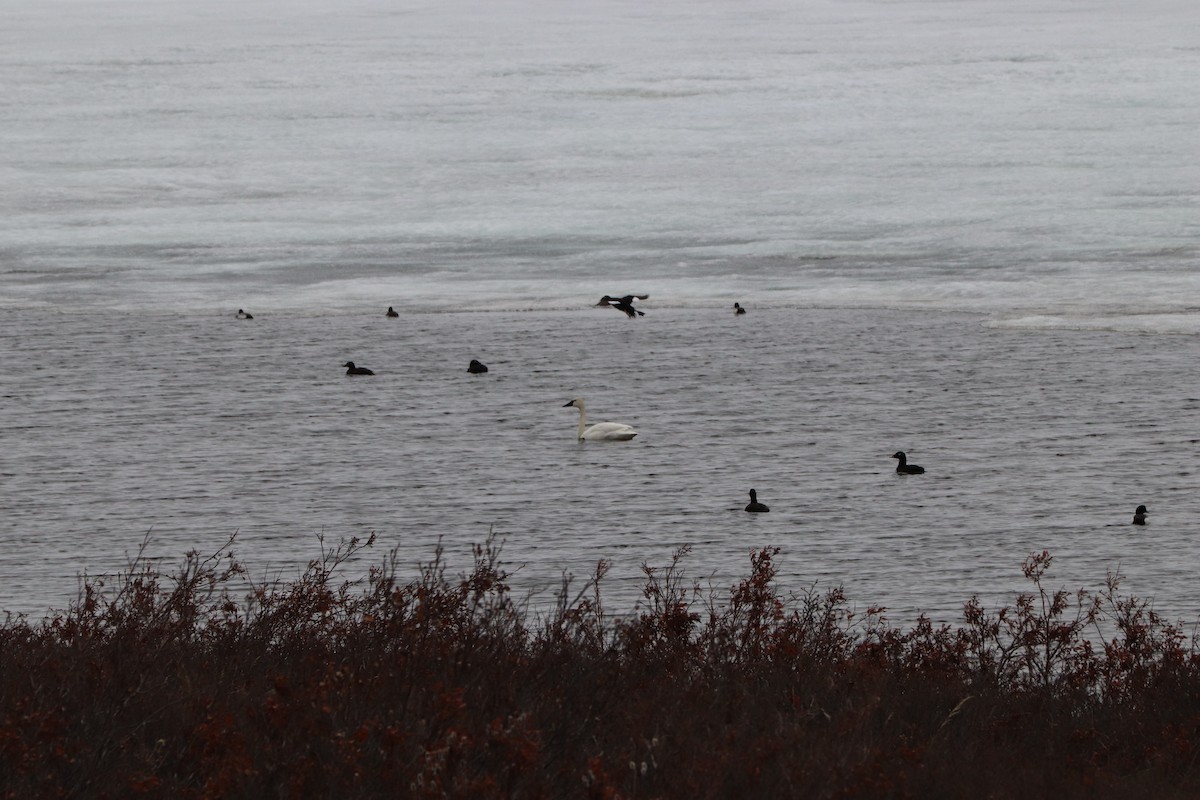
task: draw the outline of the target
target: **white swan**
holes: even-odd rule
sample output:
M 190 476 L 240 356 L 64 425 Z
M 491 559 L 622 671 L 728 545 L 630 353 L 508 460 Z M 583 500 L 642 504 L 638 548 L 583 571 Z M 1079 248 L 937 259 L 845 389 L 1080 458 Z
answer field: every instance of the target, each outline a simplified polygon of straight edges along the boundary
M 638 433 L 630 426 L 622 423 L 604 422 L 594 424 L 590 426 L 586 426 L 586 410 L 583 398 L 576 398 L 567 403 L 563 407 L 576 407 L 579 411 L 578 439 L 593 441 L 626 441 L 635 437 Z

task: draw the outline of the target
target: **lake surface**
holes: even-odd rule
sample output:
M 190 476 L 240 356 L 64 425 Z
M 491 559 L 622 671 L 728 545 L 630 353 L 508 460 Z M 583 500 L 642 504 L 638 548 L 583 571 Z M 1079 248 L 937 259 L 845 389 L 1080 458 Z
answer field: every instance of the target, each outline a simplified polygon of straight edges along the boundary
M 1111 568 L 1170 617 L 1196 619 L 1200 335 L 1199 5 L 1181 1 L 1047 3 L 1035 0 L 628 2 L 316 0 L 12 1 L 0 8 L 0 474 L 0 607 L 37 615 L 73 599 L 77 575 L 114 573 L 150 531 L 150 553 L 172 564 L 191 548 L 209 553 L 237 531 L 237 550 L 256 579 L 292 577 L 326 543 L 375 531 L 381 542 L 358 569 L 395 546 L 406 569 L 431 558 L 439 539 L 457 570 L 469 564 L 470 546 L 496 531 L 518 588 L 546 600 L 564 571 L 582 577 L 610 558 L 609 610 L 626 614 L 638 600 L 641 564 L 662 565 L 688 544 L 687 573 L 720 589 L 747 573 L 751 549 L 777 545 L 784 589 L 844 585 L 853 602 L 949 620 L 974 592 L 993 605 L 1026 588 L 1018 568 L 1030 550 L 1054 552 L 1053 585 L 1098 588 Z M 591 419 L 632 423 L 641 433 L 628 444 L 576 443 L 572 397 L 586 397 Z M 650 294 L 637 321 L 593 305 L 602 294 Z M 928 472 L 897 477 L 890 455 L 902 449 Z M 347 359 L 377 370 L 373 379 L 346 378 Z M 744 514 L 751 487 L 772 512 Z M 1141 503 L 1152 509 L 1147 529 L 1127 524 Z M 485 377 L 465 373 L 472 357 L 492 367 Z
M 1191 574 L 1200 545 L 1195 467 L 1200 401 L 1194 379 L 1196 337 L 995 329 L 974 315 L 885 311 L 652 309 L 635 322 L 614 311 L 307 316 L 229 317 L 0 313 L 5 342 L 17 343 L 20 368 L 3 374 L 4 482 L 0 606 L 30 612 L 61 606 L 73 595 L 78 572 L 113 572 L 151 531 L 150 553 L 171 563 L 187 550 L 213 551 L 236 530 L 238 551 L 256 578 L 294 575 L 326 542 L 377 533 L 373 563 L 392 547 L 412 575 L 442 541 L 454 570 L 469 565 L 470 548 L 494 528 L 520 591 L 555 588 L 563 570 L 584 578 L 600 558 L 615 563 L 606 591 L 613 612 L 632 610 L 641 585 L 640 564 L 665 565 L 676 548 L 690 546 L 687 573 L 721 589 L 747 573 L 751 549 L 779 546 L 780 585 L 795 591 L 844 584 L 853 601 L 886 605 L 905 620 L 919 610 L 949 620 L 972 593 L 996 603 L 1025 588 L 1018 567 L 1027 553 L 1048 548 L 1057 558 L 1053 585 L 1099 587 L 1109 569 L 1129 575 L 1127 589 L 1177 617 L 1200 616 Z M 577 442 L 577 410 L 561 406 L 576 395 L 589 401 L 589 419 L 629 422 L 640 431 L 630 442 Z M 923 476 L 901 476 L 894 472 L 896 449 L 927 468 Z M 772 508 L 769 514 L 744 513 L 750 487 Z M 1129 525 L 1136 504 L 1151 507 L 1151 526 Z M 376 370 L 372 377 L 345 376 L 346 359 Z M 486 376 L 466 373 L 471 357 L 490 365 Z

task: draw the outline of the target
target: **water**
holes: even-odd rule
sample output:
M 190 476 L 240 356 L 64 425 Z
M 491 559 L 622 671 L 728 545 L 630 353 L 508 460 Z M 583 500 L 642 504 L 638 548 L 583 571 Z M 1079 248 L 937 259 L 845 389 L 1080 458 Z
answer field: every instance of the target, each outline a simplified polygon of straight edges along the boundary
M 325 540 L 376 532 L 410 570 L 442 540 L 456 566 L 494 528 L 521 590 L 549 591 L 564 570 L 581 577 L 601 558 L 615 561 L 607 592 L 615 612 L 634 607 L 642 562 L 661 564 L 686 543 L 688 573 L 719 588 L 747 572 L 749 549 L 776 544 L 785 588 L 844 585 L 854 601 L 951 620 L 971 593 L 999 603 L 1023 588 L 1018 565 L 1031 549 L 1056 553 L 1055 582 L 1096 588 L 1110 568 L 1170 616 L 1194 620 L 1197 421 L 1198 203 L 1195 7 L 1182 3 L 885 2 L 617 3 L 400 4 L 379 2 L 17 3 L 0 8 L 0 147 L 0 398 L 0 607 L 37 614 L 71 599 L 79 572 L 112 572 L 151 530 L 151 553 L 170 562 L 188 549 L 213 550 L 233 532 L 255 577 L 295 574 Z M 643 433 L 630 444 L 577 444 L 567 400 L 582 394 L 593 418 L 630 422 Z M 590 306 L 602 293 L 649 292 L 639 321 Z M 898 478 L 889 455 L 902 448 L 928 473 Z M 379 372 L 373 379 L 348 379 L 338 365 L 350 358 Z M 750 487 L 773 509 L 767 516 L 742 513 Z M 1151 527 L 1136 531 L 1127 524 L 1136 504 L 1151 506 Z M 492 367 L 485 377 L 464 372 L 471 357 Z
M 736 318 L 731 310 L 655 309 L 634 323 L 606 309 L 572 312 L 523 312 L 256 318 L 105 315 L 100 320 L 41 312 L 3 315 L 5 340 L 23 342 L 22 367 L 3 377 L 5 447 L 4 604 L 29 611 L 63 601 L 80 570 L 111 571 L 151 528 L 152 554 L 168 558 L 193 547 L 211 552 L 236 529 L 239 551 L 257 576 L 288 574 L 317 554 L 317 540 L 378 534 L 381 548 L 398 547 L 406 569 L 428 559 L 441 539 L 456 569 L 494 527 L 521 591 L 555 586 L 562 570 L 584 577 L 599 558 L 614 560 L 609 597 L 617 612 L 633 608 L 642 561 L 663 565 L 678 546 L 691 545 L 688 573 L 722 588 L 746 572 L 751 548 L 781 546 L 782 585 L 795 590 L 844 584 L 856 601 L 889 605 L 904 619 L 922 610 L 947 620 L 972 593 L 998 602 L 1022 588 L 1018 565 L 1027 552 L 1050 549 L 1062 565 L 1054 578 L 1096 588 L 1117 567 L 1130 576 L 1129 589 L 1184 617 L 1200 613 L 1188 573 L 1197 555 L 1195 460 L 1200 400 L 1185 364 L 1196 355 L 1196 338 L 995 330 L 969 315 L 903 312 L 765 309 Z M 560 407 L 575 395 L 588 398 L 590 419 L 633 423 L 641 434 L 629 443 L 577 443 L 575 409 Z M 897 476 L 890 455 L 900 448 L 929 470 L 922 476 Z M 1136 504 L 1150 505 L 1152 525 L 1143 531 L 1127 524 Z M 743 513 L 750 487 L 773 509 L 767 516 Z M 348 358 L 376 370 L 374 378 L 349 378 L 339 365 Z M 465 372 L 472 356 L 490 365 L 486 376 Z

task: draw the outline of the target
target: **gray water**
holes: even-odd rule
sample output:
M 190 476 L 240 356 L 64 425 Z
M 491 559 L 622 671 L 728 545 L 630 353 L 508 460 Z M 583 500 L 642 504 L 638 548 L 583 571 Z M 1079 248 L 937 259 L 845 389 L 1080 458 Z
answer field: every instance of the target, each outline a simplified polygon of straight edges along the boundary
M 9 0 L 0 16 L 0 608 L 40 614 L 71 601 L 79 573 L 112 574 L 149 532 L 149 553 L 172 564 L 188 550 L 213 551 L 237 531 L 236 549 L 257 579 L 289 578 L 327 543 L 376 531 L 380 543 L 350 574 L 395 546 L 406 569 L 431 558 L 439 539 L 457 570 L 469 564 L 470 545 L 496 532 L 519 589 L 544 602 L 564 571 L 580 577 L 610 558 L 609 608 L 624 614 L 637 602 L 641 563 L 660 565 L 689 544 L 688 574 L 719 589 L 746 573 L 751 549 L 778 545 L 784 590 L 844 585 L 854 602 L 949 620 L 974 592 L 994 605 L 1025 589 L 1018 568 L 1029 551 L 1052 550 L 1060 585 L 1098 587 L 1110 569 L 1169 616 L 1196 619 L 1196 360 L 1200 329 L 1199 5 L 1181 0 L 886 0 L 700 2 L 397 0 Z M 572 397 L 585 396 L 592 419 L 629 422 L 642 432 L 628 444 L 576 443 Z M 592 306 L 602 294 L 649 293 L 638 321 Z M 928 472 L 899 478 L 888 456 L 902 448 Z M 350 358 L 379 375 L 349 380 L 339 365 Z M 1148 529 L 1127 524 L 1140 503 L 1152 508 Z M 742 513 L 752 487 L 772 512 Z M 471 357 L 493 367 L 485 377 L 464 372 Z
M 0 535 L 0 606 L 39 612 L 72 598 L 78 572 L 111 573 L 150 531 L 150 554 L 170 562 L 188 549 L 213 551 L 236 530 L 238 552 L 256 577 L 293 575 L 328 542 L 376 533 L 380 542 L 368 563 L 394 547 L 409 575 L 443 543 L 454 570 L 466 569 L 471 547 L 494 529 L 519 592 L 538 590 L 546 603 L 564 571 L 584 578 L 600 558 L 614 563 L 605 591 L 613 612 L 629 612 L 637 601 L 642 562 L 661 567 L 681 545 L 693 548 L 684 568 L 704 585 L 723 589 L 748 572 L 750 550 L 778 545 L 781 588 L 791 591 L 842 585 L 857 603 L 887 605 L 901 621 L 921 612 L 950 621 L 973 593 L 997 604 L 1026 589 L 1018 567 L 1027 553 L 1048 548 L 1057 558 L 1055 585 L 1098 588 L 1110 569 L 1128 575 L 1127 589 L 1182 619 L 1200 615 L 1192 577 L 1200 535 L 1194 468 L 1200 400 L 1187 365 L 1197 357 L 1195 337 L 996 330 L 973 315 L 866 311 L 761 310 L 660 310 L 633 322 L 605 308 L 575 312 L 383 314 L 233 318 L 197 316 L 1 314 L 3 340 L 17 348 L 20 367 L 2 375 L 5 508 Z M 622 421 L 640 430 L 631 442 L 577 442 L 577 411 L 561 406 L 576 395 L 589 401 L 589 421 Z M 901 448 L 927 473 L 900 477 L 889 455 Z M 1135 505 L 1150 505 L 1152 524 L 1143 530 L 1129 525 Z M 763 516 L 743 512 L 750 487 L 772 510 Z M 349 359 L 376 370 L 374 377 L 349 377 L 340 365 Z M 466 373 L 471 357 L 490 365 L 486 376 Z
M 1041 0 L 752 0 L 748 2 L 511 0 L 506 2 L 387 0 L 58 0 L 9 0 L 0 11 L 0 303 L 4 306 L 229 311 L 240 306 L 305 313 L 402 302 L 441 310 L 571 308 L 605 293 L 638 291 L 673 306 L 727 305 L 737 294 L 770 305 L 971 309 L 1028 325 L 1198 333 L 1200 168 L 1195 77 L 1200 71 L 1200 8 L 1188 0 L 1045 2 Z

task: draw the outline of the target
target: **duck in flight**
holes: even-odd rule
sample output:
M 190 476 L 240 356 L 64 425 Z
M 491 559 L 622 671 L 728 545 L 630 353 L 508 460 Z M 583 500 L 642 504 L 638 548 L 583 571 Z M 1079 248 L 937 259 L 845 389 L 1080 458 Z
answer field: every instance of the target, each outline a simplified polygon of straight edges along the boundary
M 1148 511 L 1145 505 L 1140 505 L 1136 508 L 1132 523 L 1133 525 L 1147 525 L 1146 517 Z
M 482 374 L 488 372 L 488 367 L 477 360 L 472 359 L 468 367 L 468 372 L 474 374 Z
M 639 299 L 644 300 L 649 298 L 649 294 L 643 295 L 635 295 L 631 294 L 616 298 L 605 294 L 596 305 L 599 306 L 609 306 L 623 312 L 630 318 L 636 318 L 636 316 L 644 316 L 644 312 L 636 309 L 632 304 L 635 299 Z
M 242 309 L 238 309 L 237 313 L 236 318 L 241 319 L 253 319 L 253 315 L 247 313 Z
M 375 373 L 368 368 L 356 366 L 353 361 L 347 361 L 343 366 L 347 367 L 346 375 L 374 375 Z
M 890 457 L 898 459 L 898 464 L 896 468 L 896 472 L 902 474 L 921 474 L 925 472 L 924 468 L 918 465 L 907 463 L 906 454 L 902 451 L 898 451 Z
M 385 316 L 390 318 L 394 318 L 399 317 L 399 313 L 395 311 L 393 307 L 389 306 L 386 312 Z
M 745 507 L 745 512 L 769 512 L 769 508 L 764 504 L 757 500 L 757 494 L 755 489 L 751 489 L 749 492 L 751 502 Z

